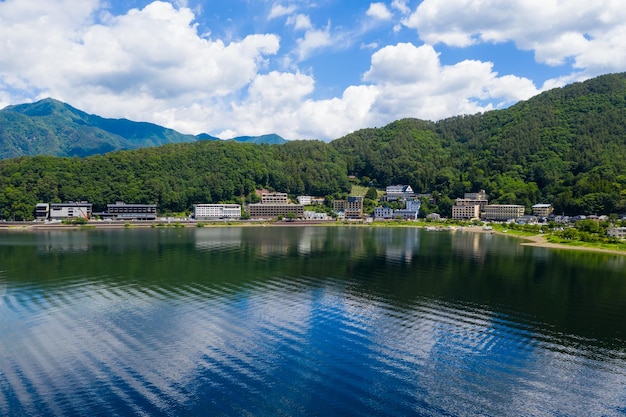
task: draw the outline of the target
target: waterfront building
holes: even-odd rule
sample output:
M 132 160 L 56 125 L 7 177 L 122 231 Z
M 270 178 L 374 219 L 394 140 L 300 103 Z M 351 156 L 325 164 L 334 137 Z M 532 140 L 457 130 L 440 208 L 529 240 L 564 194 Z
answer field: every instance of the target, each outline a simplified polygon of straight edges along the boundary
M 89 219 L 92 215 L 92 204 L 84 201 L 80 202 L 56 203 L 51 203 L 49 207 L 49 218 L 52 220 L 59 220 L 77 218 Z
M 333 201 L 333 210 L 338 213 L 342 212 L 346 219 L 359 219 L 363 217 L 363 196 L 349 196 L 347 200 L 337 200 Z
M 237 204 L 196 204 L 194 207 L 194 218 L 197 220 L 224 219 L 239 219 L 241 216 L 241 205 Z
M 376 207 L 374 210 L 374 218 L 377 219 L 392 219 L 394 214 L 394 210 L 388 207 Z
M 480 218 L 480 204 L 456 204 L 452 206 L 452 218 L 459 220 L 471 220 Z
M 609 228 L 607 231 L 607 235 L 610 237 L 615 237 L 621 239 L 626 239 L 626 227 L 615 227 L 613 228 Z
M 298 218 L 304 218 L 304 206 L 299 204 L 280 204 L 258 203 L 248 205 L 248 211 L 251 218 L 275 218 L 279 216 L 286 216 L 293 212 Z
M 495 204 L 497 205 L 486 205 L 483 217 L 485 220 L 498 221 L 502 221 L 515 220 L 520 217 L 524 215 L 525 207 L 521 205 Z
M 47 220 L 49 217 L 50 209 L 50 205 L 47 203 L 39 203 L 36 205 L 35 212 L 35 219 L 38 220 Z
M 107 205 L 107 213 L 101 213 L 101 216 L 117 220 L 156 220 L 157 212 L 157 204 L 128 204 L 118 200 L 116 203 Z

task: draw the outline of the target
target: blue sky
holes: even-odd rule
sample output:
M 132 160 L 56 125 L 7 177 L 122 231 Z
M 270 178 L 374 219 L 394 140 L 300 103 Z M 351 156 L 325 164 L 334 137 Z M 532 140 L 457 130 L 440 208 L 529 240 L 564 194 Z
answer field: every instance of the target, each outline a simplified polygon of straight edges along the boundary
M 619 0 L 401 0 L 373 1 L 307 0 L 181 0 L 165 1 L 129 0 L 0 0 L 0 107 L 52 97 L 101 116 L 153 122 L 187 133 L 207 133 L 221 137 L 276 133 L 288 139 L 312 139 L 331 140 L 361 128 L 381 126 L 406 116 L 430 120 L 503 108 L 551 88 L 626 69 L 626 9 Z

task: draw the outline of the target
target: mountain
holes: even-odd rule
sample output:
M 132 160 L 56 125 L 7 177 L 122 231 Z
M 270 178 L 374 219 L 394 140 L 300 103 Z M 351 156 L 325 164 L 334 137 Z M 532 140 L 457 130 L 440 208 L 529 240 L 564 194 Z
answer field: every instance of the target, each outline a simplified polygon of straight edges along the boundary
M 617 214 L 626 212 L 626 73 L 606 75 L 546 92 L 508 108 L 474 115 L 454 117 L 435 122 L 412 119 L 397 120 L 383 127 L 362 129 L 328 143 L 317 141 L 292 141 L 280 146 L 262 146 L 200 135 L 191 143 L 181 143 L 81 158 L 61 158 L 41 156 L 0 160 L 0 211 L 7 217 L 29 218 L 36 203 L 42 201 L 88 200 L 100 208 L 115 200 L 142 203 L 157 203 L 162 211 L 187 211 L 196 203 L 238 201 L 253 195 L 254 189 L 265 188 L 296 195 L 312 195 L 342 198 L 349 189 L 348 176 L 353 175 L 364 185 L 373 184 L 379 188 L 394 184 L 409 184 L 417 193 L 431 193 L 433 199 L 422 203 L 422 212 L 436 211 L 447 216 L 455 199 L 484 188 L 493 203 L 522 204 L 528 208 L 535 203 L 552 203 L 557 214 Z M 39 107 L 24 107 L 21 112 L 36 114 L 59 113 L 68 119 L 86 117 L 68 110 L 62 103 L 49 102 Z M 2 112 L 16 118 L 32 117 L 17 111 Z M 60 122 L 59 126 L 77 125 Z
M 449 118 L 435 123 L 412 119 L 399 120 L 381 128 L 360 130 L 330 143 L 346 158 L 349 174 L 372 179 L 381 185 L 400 183 L 411 184 L 416 191 L 435 192 L 448 198 L 448 203 L 467 192 L 486 189 L 494 202 L 522 204 L 528 206 L 539 201 L 554 203 L 556 210 L 576 214 L 623 212 L 626 208 L 626 73 L 610 74 L 548 91 L 508 108 L 475 115 Z
M 34 103 L 8 106 L 0 111 L 0 159 L 24 156 L 45 155 L 82 157 L 97 154 L 102 154 L 117 150 L 127 150 L 158 146 L 171 143 L 179 143 L 194 142 L 198 140 L 220 140 L 205 133 L 197 136 L 187 135 L 152 123 L 131 121 L 127 119 L 110 119 L 86 113 L 67 104 L 53 99 L 48 98 Z M 232 139 L 240 142 L 282 144 L 287 141 L 276 135 L 266 135 L 257 137 L 246 136 Z

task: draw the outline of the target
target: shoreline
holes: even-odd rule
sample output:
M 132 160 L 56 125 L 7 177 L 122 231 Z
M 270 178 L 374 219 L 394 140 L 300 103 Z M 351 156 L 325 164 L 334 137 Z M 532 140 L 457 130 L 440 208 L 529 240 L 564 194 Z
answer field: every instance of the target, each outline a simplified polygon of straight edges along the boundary
M 244 221 L 200 222 L 193 220 L 183 219 L 179 220 L 159 221 L 102 222 L 92 222 L 82 225 L 56 223 L 0 222 L 0 232 L 11 232 L 68 230 L 93 230 L 149 228 L 164 229 L 173 228 L 232 227 L 288 227 L 311 226 L 326 226 L 335 227 L 339 226 L 350 227 L 411 227 L 427 229 L 425 225 L 397 225 L 389 224 L 381 225 L 357 223 L 341 223 L 334 221 L 298 221 L 294 222 L 274 221 Z M 485 230 L 480 226 L 462 226 L 457 228 L 451 227 L 436 227 L 440 231 L 456 231 L 487 234 L 494 234 L 516 238 L 524 241 L 519 245 L 553 249 L 560 249 L 593 252 L 626 256 L 626 250 L 613 249 L 583 246 L 578 246 L 549 242 L 545 236 L 541 234 L 526 236 L 511 234 L 496 230 Z

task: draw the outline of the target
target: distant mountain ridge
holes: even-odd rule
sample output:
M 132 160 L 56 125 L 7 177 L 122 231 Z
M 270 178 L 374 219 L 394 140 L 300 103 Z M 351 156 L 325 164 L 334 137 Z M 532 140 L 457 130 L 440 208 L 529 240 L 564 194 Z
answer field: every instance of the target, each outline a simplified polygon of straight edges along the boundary
M 42 155 L 80 157 L 106 153 L 118 150 L 128 150 L 159 146 L 172 143 L 189 143 L 201 140 L 219 140 L 221 139 L 207 134 L 193 135 L 183 134 L 171 129 L 147 122 L 136 122 L 126 119 L 112 119 L 86 113 L 58 100 L 48 98 L 32 103 L 7 106 L 0 111 L 0 159 L 24 156 Z M 254 137 L 246 136 L 229 139 L 234 141 L 254 143 L 285 144 L 286 140 L 275 134 Z

